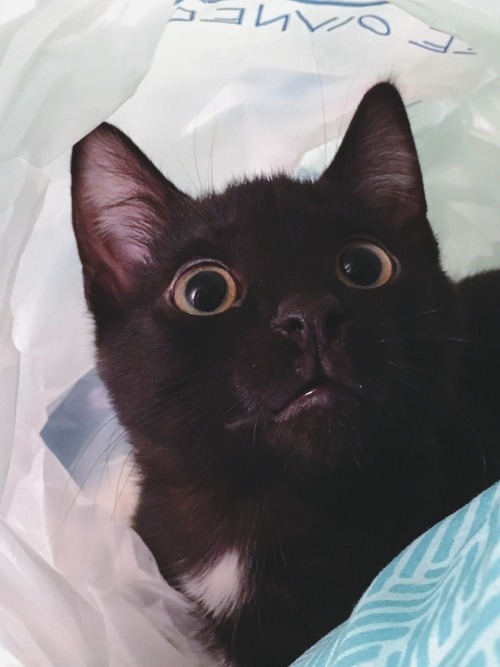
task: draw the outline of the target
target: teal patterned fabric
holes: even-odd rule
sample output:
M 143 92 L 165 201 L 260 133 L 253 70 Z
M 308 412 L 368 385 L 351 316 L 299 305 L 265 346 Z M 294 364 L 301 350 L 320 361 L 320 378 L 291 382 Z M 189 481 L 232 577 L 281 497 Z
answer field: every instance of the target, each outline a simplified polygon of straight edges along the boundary
M 401 667 L 491 667 L 500 665 L 500 483 L 475 498 L 471 503 L 428 531 L 401 554 L 377 577 L 361 599 L 349 620 L 329 634 L 294 663 L 292 667 L 356 667 L 360 666 Z

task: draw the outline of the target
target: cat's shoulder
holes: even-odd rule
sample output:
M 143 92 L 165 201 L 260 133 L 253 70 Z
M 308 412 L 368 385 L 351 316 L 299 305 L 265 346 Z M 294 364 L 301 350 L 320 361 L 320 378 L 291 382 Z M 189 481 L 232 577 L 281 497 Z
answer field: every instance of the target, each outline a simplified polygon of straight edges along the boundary
M 498 378 L 500 374 L 500 270 L 490 270 L 465 278 L 457 284 L 461 297 L 463 307 L 464 321 L 462 339 L 465 344 L 464 350 L 465 354 L 463 366 L 468 377 L 475 380 L 472 384 L 478 394 L 477 398 L 482 400 L 486 396 L 495 397 L 495 401 L 500 400 Z
M 483 339 L 492 339 L 500 341 L 500 270 L 488 270 L 462 279 L 457 285 L 463 305 L 466 325 L 468 331 Z
M 458 288 L 462 294 L 466 297 L 476 296 L 482 293 L 486 295 L 494 290 L 497 295 L 500 294 L 500 269 L 495 269 L 491 270 L 486 270 L 464 278 L 457 283 Z

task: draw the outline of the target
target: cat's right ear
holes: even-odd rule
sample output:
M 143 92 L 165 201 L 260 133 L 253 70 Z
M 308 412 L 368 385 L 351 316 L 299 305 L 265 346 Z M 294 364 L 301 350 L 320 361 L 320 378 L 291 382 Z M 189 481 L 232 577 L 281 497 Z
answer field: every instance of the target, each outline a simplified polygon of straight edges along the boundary
M 362 99 L 351 121 L 341 145 L 332 163 L 319 180 L 333 182 L 356 202 L 370 209 L 383 211 L 387 220 L 396 225 L 416 218 L 425 219 L 427 209 L 420 165 L 410 125 L 403 101 L 396 87 L 387 81 L 372 87 Z
M 168 181 L 126 135 L 112 125 L 102 124 L 78 143 L 73 150 L 71 169 L 72 175 L 72 200 L 73 224 L 83 268 L 87 300 L 96 290 L 117 301 L 127 298 L 133 290 L 137 269 L 151 263 L 151 250 L 162 229 L 171 216 L 171 209 L 176 202 L 187 197 Z

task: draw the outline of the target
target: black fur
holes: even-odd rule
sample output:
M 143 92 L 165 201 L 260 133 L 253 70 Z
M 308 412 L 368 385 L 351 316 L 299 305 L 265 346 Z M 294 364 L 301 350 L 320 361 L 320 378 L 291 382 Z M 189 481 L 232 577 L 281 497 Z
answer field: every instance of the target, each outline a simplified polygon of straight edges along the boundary
M 87 300 L 95 318 L 99 368 L 120 418 L 130 435 L 142 479 L 142 495 L 134 525 L 154 554 L 164 577 L 180 589 L 187 573 L 198 572 L 235 547 L 247 562 L 247 595 L 236 610 L 222 617 L 206 617 L 216 643 L 237 667 L 283 667 L 344 619 L 373 577 L 409 542 L 499 478 L 499 391 L 500 275 L 494 271 L 454 285 L 440 269 L 438 247 L 426 218 L 425 198 L 416 152 L 402 101 L 393 85 L 380 83 L 363 98 L 334 162 L 317 182 L 297 182 L 283 175 L 231 185 L 223 194 L 192 199 L 177 190 L 119 130 L 103 124 L 75 147 L 72 166 L 74 224 L 84 271 Z M 229 268 L 240 290 L 234 308 L 206 318 L 188 314 L 175 307 L 169 287 L 182 264 L 207 257 Z M 343 246 L 354 239 L 366 239 L 385 249 L 393 259 L 394 275 L 387 283 L 369 290 L 351 286 L 340 278 L 336 261 Z M 316 405 L 286 411 L 290 400 L 321 384 L 327 397 Z

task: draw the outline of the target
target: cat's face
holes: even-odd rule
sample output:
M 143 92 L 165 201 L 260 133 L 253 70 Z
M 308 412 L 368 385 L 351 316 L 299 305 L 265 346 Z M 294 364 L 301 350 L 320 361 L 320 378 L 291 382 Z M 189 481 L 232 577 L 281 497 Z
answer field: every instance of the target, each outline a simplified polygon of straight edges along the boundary
M 447 340 L 456 334 L 460 319 L 453 288 L 440 269 L 436 243 L 425 217 L 426 209 L 419 166 L 403 105 L 395 89 L 384 83 L 370 91 L 361 104 L 333 164 L 317 182 L 299 183 L 283 176 L 232 185 L 224 193 L 193 200 L 166 181 L 129 140 L 113 128 L 103 125 L 77 145 L 73 161 L 74 223 L 84 270 L 87 299 L 96 319 L 100 366 L 122 420 L 137 439 L 149 441 L 155 449 L 202 441 L 204 447 L 225 447 L 228 457 L 238 444 L 254 450 L 269 448 L 288 460 L 334 463 L 340 456 L 359 457 L 368 434 L 403 418 L 422 419 L 447 396 L 458 350 Z

